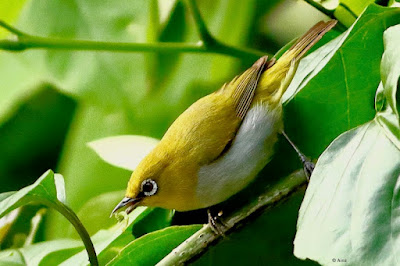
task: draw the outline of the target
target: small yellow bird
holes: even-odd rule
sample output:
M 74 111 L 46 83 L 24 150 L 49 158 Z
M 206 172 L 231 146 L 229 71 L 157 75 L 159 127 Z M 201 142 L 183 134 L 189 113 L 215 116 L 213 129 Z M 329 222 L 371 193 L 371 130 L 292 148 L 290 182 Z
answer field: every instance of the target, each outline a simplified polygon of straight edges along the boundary
M 128 207 L 126 213 L 130 212 L 137 206 L 148 206 L 185 211 L 209 207 L 226 200 L 247 186 L 270 160 L 273 154 L 273 148 L 278 138 L 278 134 L 283 132 L 282 109 L 281 98 L 292 80 L 300 59 L 325 33 L 335 26 L 336 20 L 320 22 L 313 27 L 276 61 L 273 57 L 269 62 L 266 56 L 261 58 L 250 68 L 215 92 L 200 99 L 192 105 L 175 120 L 159 143 L 141 162 L 131 176 L 126 193 L 126 197 L 116 206 L 112 213 L 123 207 Z

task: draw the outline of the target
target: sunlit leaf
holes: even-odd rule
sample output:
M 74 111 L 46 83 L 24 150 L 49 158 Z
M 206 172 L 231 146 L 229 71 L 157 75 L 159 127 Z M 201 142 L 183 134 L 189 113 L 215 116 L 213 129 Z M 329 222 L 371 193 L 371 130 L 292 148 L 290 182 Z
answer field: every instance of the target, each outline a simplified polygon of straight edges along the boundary
M 152 138 L 144 136 L 124 135 L 119 136 L 109 137 L 102 139 L 93 141 L 88 144 L 103 160 L 112 165 L 132 171 L 133 171 L 140 162 L 157 144 L 159 140 Z

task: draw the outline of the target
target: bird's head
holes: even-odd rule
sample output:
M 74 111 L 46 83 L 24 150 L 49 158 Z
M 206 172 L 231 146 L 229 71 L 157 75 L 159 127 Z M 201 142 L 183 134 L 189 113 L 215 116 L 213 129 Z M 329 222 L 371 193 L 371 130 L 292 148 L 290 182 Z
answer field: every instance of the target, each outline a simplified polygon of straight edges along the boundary
M 189 209 L 188 202 L 193 203 L 192 197 L 194 196 L 193 189 L 195 188 L 193 172 L 189 172 L 191 168 L 186 164 L 180 163 L 180 160 L 172 160 L 171 156 L 160 151 L 162 147 L 159 146 L 143 159 L 132 174 L 129 181 L 125 196 L 119 204 L 114 209 L 112 214 L 125 206 L 128 214 L 138 206 L 159 207 L 169 209 Z
M 166 167 L 165 160 L 160 160 L 153 151 L 143 159 L 131 175 L 126 192 L 125 196 L 119 204 L 114 208 L 113 213 L 122 208 L 127 206 L 126 212 L 129 213 L 138 206 L 157 206 L 157 203 L 165 196 L 165 186 L 163 190 L 160 185 L 162 183 L 163 173 Z

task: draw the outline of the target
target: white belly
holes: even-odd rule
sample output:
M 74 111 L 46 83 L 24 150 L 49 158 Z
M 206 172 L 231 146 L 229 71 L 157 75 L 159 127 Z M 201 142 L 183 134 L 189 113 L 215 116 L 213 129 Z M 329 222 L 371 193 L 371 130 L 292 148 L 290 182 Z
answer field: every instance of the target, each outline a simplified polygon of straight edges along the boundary
M 198 174 L 197 198 L 203 203 L 203 208 L 217 204 L 227 199 L 244 188 L 255 178 L 257 174 L 270 160 L 273 154 L 273 147 L 277 140 L 277 137 L 282 128 L 282 110 L 281 106 L 271 110 L 268 106 L 259 104 L 251 108 L 246 115 L 232 144 L 228 151 L 220 158 L 212 164 L 201 167 Z

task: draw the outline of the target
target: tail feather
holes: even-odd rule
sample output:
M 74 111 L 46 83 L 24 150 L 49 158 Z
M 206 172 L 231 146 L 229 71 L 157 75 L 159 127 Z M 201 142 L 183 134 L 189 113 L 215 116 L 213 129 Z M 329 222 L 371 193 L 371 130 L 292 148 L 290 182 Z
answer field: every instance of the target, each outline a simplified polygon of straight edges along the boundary
M 315 25 L 306 33 L 299 39 L 297 41 L 288 51 L 287 53 L 292 55 L 294 58 L 298 59 L 302 57 L 310 48 L 322 38 L 324 34 L 334 27 L 337 24 L 337 20 L 331 20 L 327 22 L 325 22 L 321 21 Z
M 285 92 L 291 81 L 297 68 L 299 60 L 303 57 L 310 48 L 321 39 L 324 34 L 335 26 L 337 22 L 336 20 L 331 20 L 327 22 L 320 22 L 313 26 L 310 30 L 297 40 L 297 42 L 278 59 L 274 65 L 267 68 L 265 72 L 262 74 L 257 87 L 256 96 L 256 100 L 263 101 L 267 101 L 271 104 L 275 104 L 279 103 L 284 92 Z

